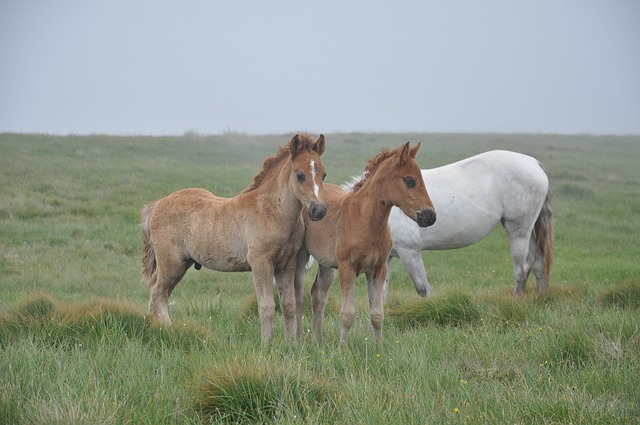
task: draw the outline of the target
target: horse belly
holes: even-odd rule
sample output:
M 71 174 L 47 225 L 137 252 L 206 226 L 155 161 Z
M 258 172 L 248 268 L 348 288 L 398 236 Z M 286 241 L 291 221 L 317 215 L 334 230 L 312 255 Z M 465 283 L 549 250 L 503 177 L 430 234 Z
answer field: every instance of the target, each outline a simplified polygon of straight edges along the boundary
M 242 237 L 240 237 L 238 232 L 228 231 L 232 228 L 220 229 L 215 231 L 211 227 L 208 232 L 203 232 L 194 239 L 194 243 L 189 247 L 191 258 L 206 267 L 213 270 L 225 272 L 244 271 L 250 271 L 251 269 L 247 259 L 247 248 Z
M 250 271 L 251 269 L 247 259 L 247 248 L 240 230 L 235 228 L 232 221 L 222 219 L 220 216 L 216 220 L 212 220 L 208 226 L 200 225 L 191 229 L 192 240 L 189 244 L 189 251 L 192 259 L 206 267 L 213 270 L 225 272 L 233 272 Z
M 436 224 L 428 229 L 416 227 L 421 237 L 421 250 L 440 250 L 453 249 L 465 247 L 475 244 L 487 236 L 495 227 L 499 223 L 500 218 L 487 216 L 479 219 L 477 215 L 473 222 L 465 221 L 464 220 L 453 222 L 449 220 L 440 220 L 439 227 L 435 228 Z M 444 217 L 442 214 L 438 217 Z
M 212 270 L 223 272 L 240 272 L 251 271 L 251 268 L 246 260 L 238 257 L 229 256 L 225 257 L 208 258 L 201 261 L 194 259 L 194 260 L 208 268 Z
M 499 193 L 488 191 L 478 181 L 458 176 L 458 180 L 452 182 L 449 186 L 443 185 L 434 186 L 429 192 L 438 215 L 435 223 L 427 228 L 419 228 L 416 224 L 412 224 L 419 233 L 423 250 L 440 250 L 460 248 L 475 244 L 487 236 L 501 220 L 503 212 L 502 200 Z

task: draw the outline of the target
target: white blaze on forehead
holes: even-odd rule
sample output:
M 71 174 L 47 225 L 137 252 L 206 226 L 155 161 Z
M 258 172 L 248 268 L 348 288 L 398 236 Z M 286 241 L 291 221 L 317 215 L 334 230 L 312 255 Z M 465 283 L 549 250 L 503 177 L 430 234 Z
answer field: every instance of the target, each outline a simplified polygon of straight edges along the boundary
M 319 187 L 317 183 L 316 182 L 316 175 L 315 162 L 316 161 L 312 160 L 310 161 L 311 175 L 314 187 L 314 193 L 318 198 L 319 194 Z

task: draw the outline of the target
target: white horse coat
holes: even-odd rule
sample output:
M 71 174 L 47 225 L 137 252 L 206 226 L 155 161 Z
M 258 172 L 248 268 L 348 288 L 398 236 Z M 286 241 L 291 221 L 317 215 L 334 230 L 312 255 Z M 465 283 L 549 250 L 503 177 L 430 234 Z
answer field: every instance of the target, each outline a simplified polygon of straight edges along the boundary
M 441 250 L 465 247 L 482 240 L 501 222 L 509 235 L 513 262 L 516 294 L 522 294 L 531 269 L 536 277 L 538 291 L 545 291 L 548 287 L 552 256 L 553 227 L 551 203 L 551 185 L 546 171 L 536 159 L 526 155 L 507 151 L 490 151 L 461 161 L 434 169 L 422 170 L 424 180 L 437 213 L 437 220 L 432 227 L 420 228 L 397 208 L 393 207 L 389 220 L 393 243 L 390 257 L 399 257 L 411 276 L 418 293 L 423 296 L 429 296 L 430 290 L 422 257 L 421 250 Z M 385 283 L 385 295 L 388 290 L 389 274 Z

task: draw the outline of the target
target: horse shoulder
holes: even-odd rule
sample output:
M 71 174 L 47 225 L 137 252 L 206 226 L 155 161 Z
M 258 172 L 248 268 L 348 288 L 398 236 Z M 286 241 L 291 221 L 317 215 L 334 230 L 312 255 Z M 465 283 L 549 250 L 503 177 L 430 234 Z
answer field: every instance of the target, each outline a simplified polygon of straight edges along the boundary
M 368 215 L 362 211 L 363 205 L 356 197 L 357 193 L 351 192 L 345 196 L 340 205 L 340 218 L 336 227 L 336 253 L 339 261 L 345 261 L 348 257 L 351 261 L 359 263 L 363 268 L 377 262 L 379 257 L 384 256 L 385 262 L 392 246 L 392 241 L 390 228 L 387 221 L 382 227 L 373 232 L 368 223 L 362 220 L 362 217 Z
M 339 205 L 329 204 L 324 199 L 327 206 L 327 213 L 323 219 L 318 221 L 311 221 L 305 218 L 306 226 L 306 230 L 304 234 L 304 242 L 306 247 L 311 254 L 318 262 L 326 267 L 337 267 L 336 249 L 337 229 L 341 215 Z

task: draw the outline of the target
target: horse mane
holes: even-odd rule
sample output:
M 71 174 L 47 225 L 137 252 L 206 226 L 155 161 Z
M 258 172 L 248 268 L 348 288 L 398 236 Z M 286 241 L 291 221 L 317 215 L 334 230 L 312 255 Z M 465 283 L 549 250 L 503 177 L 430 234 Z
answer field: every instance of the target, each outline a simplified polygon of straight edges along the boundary
M 290 146 L 288 144 L 279 147 L 275 155 L 264 160 L 261 170 L 255 175 L 251 184 L 243 192 L 249 192 L 257 189 L 266 179 L 272 170 L 276 168 L 282 161 L 282 160 L 290 156 Z M 311 152 L 314 141 L 307 133 L 298 133 L 298 139 L 301 144 L 300 150 L 305 150 Z
M 387 148 L 383 148 L 380 153 L 368 161 L 365 171 L 360 180 L 352 184 L 352 189 L 354 193 L 359 190 L 369 178 L 373 176 L 379 168 L 380 164 L 397 153 L 403 146 L 391 150 Z
M 361 175 L 350 177 L 352 178 L 348 181 L 340 185 L 344 191 L 348 192 L 352 192 L 354 188 L 354 186 L 360 182 L 364 177 L 364 173 L 360 174 Z

